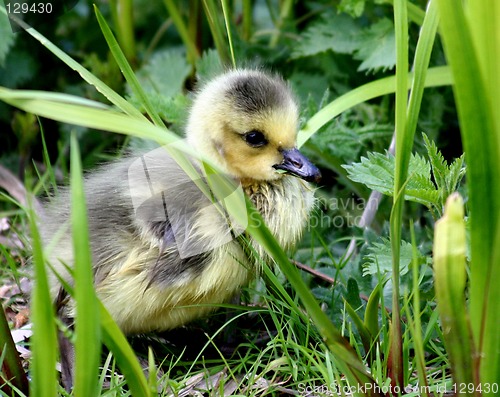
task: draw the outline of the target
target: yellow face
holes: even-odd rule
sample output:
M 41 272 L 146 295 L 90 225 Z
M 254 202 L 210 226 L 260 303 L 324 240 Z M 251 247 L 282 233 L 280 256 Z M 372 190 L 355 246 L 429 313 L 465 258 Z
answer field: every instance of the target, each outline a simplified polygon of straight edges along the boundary
M 228 117 L 221 127 L 220 134 L 214 139 L 214 143 L 220 156 L 224 159 L 226 168 L 231 175 L 241 180 L 273 180 L 283 176 L 273 166 L 283 161 L 283 150 L 294 148 L 296 143 L 297 125 L 297 116 L 293 109 L 272 109 L 262 114 L 256 115 L 250 115 L 232 114 L 236 117 Z
M 230 175 L 244 183 L 255 181 L 272 181 L 284 176 L 277 168 L 308 180 L 315 179 L 314 172 L 320 173 L 312 164 L 295 149 L 298 124 L 298 108 L 288 87 L 282 80 L 257 71 L 234 71 L 222 76 L 208 84 L 198 95 L 192 108 L 187 130 L 187 138 L 191 145 L 203 155 L 217 164 Z

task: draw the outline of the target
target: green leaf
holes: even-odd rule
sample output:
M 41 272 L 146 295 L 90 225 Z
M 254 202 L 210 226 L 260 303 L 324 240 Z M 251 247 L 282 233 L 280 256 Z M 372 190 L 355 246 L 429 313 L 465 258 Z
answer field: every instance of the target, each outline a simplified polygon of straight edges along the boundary
M 446 186 L 446 176 L 448 173 L 448 167 L 442 155 L 437 148 L 434 142 L 429 140 L 429 139 L 425 133 L 422 134 L 429 159 L 432 167 L 432 171 L 437 185 L 438 187 L 442 187 Z
M 196 61 L 196 72 L 199 82 L 204 82 L 209 80 L 222 73 L 224 70 L 221 60 L 217 51 L 213 49 L 209 49 L 203 53 L 202 57 Z
M 77 315 L 75 321 L 76 342 L 75 347 L 75 396 L 84 396 L 95 395 L 97 391 L 97 384 L 101 346 L 101 341 L 98 303 L 93 284 L 93 277 L 85 196 L 83 188 L 82 170 L 78 145 L 76 137 L 73 133 L 71 140 L 71 220 L 74 252 L 78 253 L 75 257 L 74 271 L 75 275 L 75 298 Z
M 464 164 L 465 158 L 465 154 L 462 154 L 459 158 L 455 159 L 452 164 L 447 167 L 449 171 L 446 176 L 445 181 L 445 185 L 449 194 L 457 190 L 460 183 L 462 179 L 465 175 L 465 168 Z
M 390 155 L 385 156 L 380 153 L 373 153 L 369 152 L 367 157 L 362 157 L 361 162 L 342 166 L 347 170 L 349 178 L 354 181 L 365 184 L 369 189 L 376 190 L 387 195 L 392 196 L 393 192 L 395 161 L 394 156 Z M 410 161 L 408 174 L 409 178 L 406 185 L 405 199 L 423 204 L 427 206 L 436 205 L 439 203 L 440 192 L 436 188 L 431 179 L 430 165 L 424 158 L 418 155 L 412 154 Z
M 124 76 L 134 93 L 141 101 L 154 124 L 161 127 L 165 127 L 164 123 L 151 106 L 147 97 L 137 79 L 133 71 L 124 54 L 121 50 L 106 21 L 95 4 L 94 5 L 94 10 L 101 30 L 107 42 L 111 52 Z
M 373 339 L 378 338 L 379 330 L 378 314 L 380 298 L 381 290 L 381 284 L 377 284 L 377 285 L 370 295 L 366 306 L 365 313 L 364 323 L 370 334 Z
M 352 16 L 353 17 L 360 17 L 364 11 L 365 5 L 366 0 L 341 0 L 340 4 L 338 5 L 338 9 L 340 12 L 344 12 Z
M 302 34 L 301 39 L 295 46 L 291 56 L 293 58 L 300 58 L 315 55 L 326 51 L 331 50 L 337 53 L 350 54 L 357 48 L 356 43 L 356 37 L 361 31 L 358 25 L 351 18 L 346 15 L 335 15 L 327 19 L 325 18 L 313 24 Z
M 145 65 L 144 65 L 137 71 L 136 76 L 141 86 L 146 93 L 154 93 L 164 97 L 173 97 L 182 92 L 185 80 L 189 75 L 191 71 L 191 66 L 186 62 L 185 53 L 176 49 L 166 49 L 168 50 L 159 51 L 154 54 Z M 132 90 L 129 85 L 128 90 L 131 94 Z
M 361 340 L 366 353 L 370 352 L 370 348 L 372 339 L 370 334 L 363 321 L 356 312 L 354 308 L 345 300 L 345 304 L 346 310 L 354 323 L 360 335 Z
M 345 299 L 353 308 L 358 309 L 362 305 L 360 297 L 360 293 L 359 288 L 357 281 L 353 278 L 352 277 L 348 279 L 347 286 L 347 290 L 345 295 Z
M 456 191 L 461 180 L 465 174 L 465 169 L 463 165 L 464 161 L 464 155 L 457 159 L 450 165 L 448 165 L 433 141 L 430 141 L 426 134 L 423 134 L 424 142 L 431 164 L 432 172 L 438 189 L 441 193 L 440 198 L 440 206 L 444 207 L 445 201 L 449 195 Z
M 172 123 L 171 129 L 175 131 L 175 127 L 179 127 L 186 118 L 187 114 L 188 106 L 190 102 L 189 98 L 185 95 L 179 94 L 174 97 L 166 97 L 160 94 L 153 92 L 149 92 L 145 94 L 148 98 L 150 105 L 154 110 L 162 119 Z M 139 109 L 144 112 L 146 110 L 140 100 L 134 96 L 127 99 Z
M 370 71 L 374 72 L 383 69 L 383 70 L 392 69 L 395 65 L 396 61 L 394 25 L 389 19 L 384 18 L 363 31 L 359 37 L 357 47 L 355 51 L 355 59 L 362 60 L 362 62 L 357 71 Z
M 395 76 L 392 76 L 376 80 L 358 87 L 337 98 L 325 106 L 309 119 L 299 132 L 297 139 L 297 145 L 299 148 L 317 131 L 327 123 L 346 110 L 361 103 L 380 96 L 395 92 L 396 80 Z M 446 66 L 441 67 L 434 67 L 427 70 L 425 81 L 425 87 L 450 85 L 452 82 L 451 70 Z M 414 77 L 411 73 L 409 74 L 408 89 L 412 81 Z
M 34 277 L 35 281 L 31 297 L 31 318 L 33 322 L 33 334 L 31 338 L 31 342 L 32 360 L 30 368 L 31 377 L 30 386 L 30 396 L 38 397 L 51 396 L 55 396 L 57 388 L 55 364 L 56 365 L 57 338 L 56 333 L 55 313 L 50 294 L 45 261 L 40 234 L 37 225 L 37 220 L 34 209 L 30 207 L 28 211 L 29 217 L 30 229 L 32 240 L 32 246 L 34 269 Z
M 142 397 L 153 396 L 141 366 L 134 352 L 128 342 L 125 336 L 113 319 L 102 303 L 99 300 L 99 312 L 102 329 L 102 338 L 105 344 L 112 353 L 121 371 L 125 376 L 132 395 Z
M 364 258 L 365 261 L 362 266 L 363 268 L 363 276 L 369 275 L 386 274 L 390 274 L 392 271 L 392 256 L 391 243 L 389 239 L 382 238 L 382 243 L 373 243 L 368 249 L 368 253 Z M 412 245 L 402 239 L 400 249 L 399 274 L 402 276 L 408 272 L 408 267 L 412 260 Z

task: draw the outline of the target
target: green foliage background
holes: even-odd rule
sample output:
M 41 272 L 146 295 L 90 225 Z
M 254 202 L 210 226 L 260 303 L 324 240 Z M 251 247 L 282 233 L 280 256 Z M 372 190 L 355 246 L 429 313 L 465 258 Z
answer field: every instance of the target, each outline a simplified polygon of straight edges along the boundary
M 464 183 L 465 160 L 461 141 L 473 138 L 460 128 L 446 58 L 453 60 L 453 39 L 449 39 L 446 57 L 437 27 L 437 9 L 450 11 L 448 0 L 432 1 L 379 0 L 303 1 L 299 0 L 185 1 L 97 1 L 97 19 L 91 2 L 79 1 L 74 9 L 53 22 L 34 26 L 40 33 L 91 73 L 73 72 L 36 33 L 11 33 L 4 15 L 0 14 L 0 87 L 70 94 L 118 107 L 132 117 L 138 110 L 160 125 L 181 136 L 195 86 L 231 66 L 258 67 L 280 73 L 290 82 L 302 106 L 299 139 L 305 153 L 321 167 L 324 177 L 317 192 L 318 205 L 304 238 L 292 258 L 324 276 L 319 278 L 304 272 L 294 281 L 295 273 L 287 270 L 288 261 L 272 243 L 268 246 L 290 283 L 283 284 L 283 274 L 265 273 L 270 294 L 262 296 L 255 285 L 246 292 L 269 309 L 277 329 L 282 326 L 275 313 L 292 313 L 288 319 L 296 323 L 273 339 L 272 347 L 282 346 L 286 354 L 265 350 L 267 364 L 281 359 L 278 371 L 256 365 L 256 351 L 234 363 L 220 362 L 208 367 L 198 361 L 181 365 L 212 373 L 223 367 L 235 373 L 251 372 L 266 379 L 274 373 L 266 392 L 279 392 L 281 386 L 296 390 L 302 383 L 311 387 L 339 382 L 343 372 L 350 384 L 373 379 L 382 386 L 430 386 L 435 393 L 452 390 L 451 370 L 455 379 L 481 385 L 481 378 L 494 384 L 495 376 L 480 377 L 481 363 L 471 361 L 475 350 L 484 345 L 474 325 L 472 350 L 454 351 L 437 318 L 433 269 L 433 250 L 435 222 L 444 215 L 447 196 L 459 190 L 467 205 L 471 182 Z M 151 144 L 143 138 L 161 133 L 151 127 L 140 137 L 93 130 L 90 126 L 116 132 L 101 120 L 86 124 L 84 114 L 79 115 L 78 127 L 25 113 L 6 103 L 44 115 L 14 95 L 22 91 L 2 91 L 4 102 L 0 102 L 0 163 L 24 179 L 24 175 L 45 175 L 39 181 L 27 180 L 28 188 L 38 194 L 49 193 L 55 183 L 69 178 L 70 160 L 78 165 L 69 151 L 78 143 L 83 168 L 89 169 L 131 148 L 144 148 Z M 463 240 L 462 261 L 441 262 L 464 271 L 475 251 L 476 263 L 495 263 L 480 256 L 477 223 L 472 226 L 472 244 Z M 480 317 L 481 307 L 477 286 L 472 288 L 473 316 L 486 326 L 485 337 L 494 349 L 498 340 L 491 336 L 491 317 Z M 382 193 L 373 221 L 363 227 L 357 225 L 375 192 Z M 318 328 L 311 331 L 299 306 L 299 297 Z M 465 312 L 454 311 L 460 319 L 451 329 L 470 327 Z M 457 286 L 446 284 L 446 269 L 439 279 L 438 295 Z M 169 386 L 180 390 L 188 377 L 171 376 Z M 454 14 L 446 14 L 445 32 L 452 31 L 450 20 L 460 19 L 461 6 Z M 413 94 L 426 85 L 421 101 L 406 97 L 410 82 Z M 442 313 L 452 313 L 461 300 L 451 303 L 443 299 Z M 473 203 L 480 208 L 479 187 L 472 181 Z M 396 157 L 389 152 L 394 131 L 398 133 Z M 102 337 L 111 345 L 118 343 L 108 327 Z M 109 111 L 109 107 L 82 101 L 75 104 Z M 458 98 L 462 82 L 452 64 Z M 471 18 L 472 33 L 480 22 L 478 10 Z M 108 87 L 127 99 L 120 106 Z M 321 305 L 323 311 L 316 313 L 309 290 Z M 364 373 L 352 352 L 363 360 L 370 374 Z M 354 349 L 344 347 L 338 335 L 343 334 Z M 115 49 L 108 23 L 123 52 Z M 135 387 L 135 393 L 146 387 L 140 378 Z M 5 199 L 5 213 L 12 213 L 12 204 Z M 265 229 L 254 231 L 266 240 Z M 240 385 L 248 394 L 258 392 Z M 469 32 L 465 24 L 456 32 Z M 463 288 L 453 296 L 463 297 Z M 108 321 L 104 310 L 100 321 Z M 409 66 L 415 73 L 408 78 Z M 13 212 L 22 219 L 23 211 Z

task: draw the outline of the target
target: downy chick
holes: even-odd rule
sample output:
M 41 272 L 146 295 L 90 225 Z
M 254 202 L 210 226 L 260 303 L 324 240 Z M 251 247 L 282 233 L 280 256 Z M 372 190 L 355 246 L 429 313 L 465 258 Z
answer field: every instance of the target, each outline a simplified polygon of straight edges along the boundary
M 245 246 L 243 230 L 228 224 L 228 219 L 208 199 L 169 155 L 161 148 L 140 156 L 130 156 L 103 166 L 85 177 L 84 185 L 87 202 L 89 230 L 96 293 L 123 331 L 128 334 L 175 328 L 209 312 L 218 304 L 224 302 L 256 276 L 259 266 L 251 251 L 264 255 L 262 248 L 250 238 L 251 249 Z M 251 200 L 280 244 L 285 248 L 293 246 L 300 236 L 313 205 L 313 190 L 307 181 L 317 181 L 320 176 L 318 169 L 296 149 L 298 107 L 288 86 L 281 78 L 255 70 L 235 70 L 224 74 L 207 83 L 196 95 L 186 129 L 186 141 L 195 151 L 215 165 L 221 172 L 230 177 Z M 65 191 L 50 204 L 41 223 L 44 239 L 49 242 L 69 219 L 69 192 Z M 71 284 L 71 279 L 64 264 L 73 265 L 72 234 L 65 232 L 48 259 L 58 272 Z M 59 314 L 70 319 L 74 316 L 74 306 L 64 293 L 56 277 L 51 277 L 51 290 L 54 298 L 58 297 Z M 202 166 L 193 158 L 190 163 L 202 174 Z

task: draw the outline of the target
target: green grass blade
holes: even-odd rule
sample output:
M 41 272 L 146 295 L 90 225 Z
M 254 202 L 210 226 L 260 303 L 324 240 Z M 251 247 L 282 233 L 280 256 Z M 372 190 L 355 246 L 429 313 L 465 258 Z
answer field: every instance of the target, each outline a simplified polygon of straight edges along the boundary
M 351 347 L 347 341 L 333 325 L 330 320 L 322 310 L 312 293 L 303 281 L 298 271 L 290 262 L 287 256 L 274 238 L 262 219 L 260 214 L 251 204 L 247 199 L 248 218 L 249 222 L 247 230 L 265 249 L 275 260 L 300 298 L 304 306 L 306 311 L 313 321 L 323 338 L 324 343 L 336 357 L 338 366 L 340 367 L 351 384 L 367 388 L 366 384 L 374 386 L 367 392 L 366 396 L 373 396 L 380 395 L 373 390 L 378 390 L 374 381 L 352 347 Z
M 194 41 L 190 37 L 188 29 L 185 24 L 174 0 L 164 0 L 164 3 L 171 18 L 187 50 L 188 57 L 193 64 L 200 56 L 199 50 L 196 46 Z
M 97 129 L 104 129 L 112 132 L 128 134 L 154 140 L 163 144 L 168 144 L 180 140 L 177 136 L 161 128 L 154 126 L 146 119 L 138 119 L 125 114 L 110 110 L 105 110 L 52 100 L 51 93 L 42 93 L 46 95 L 35 96 L 30 99 L 32 93 L 25 91 L 11 90 L 0 87 L 0 98 L 6 102 L 23 110 L 37 114 L 54 120 Z
M 114 36 L 101 13 L 94 3 L 94 9 L 97 20 L 111 52 L 126 80 L 129 84 L 133 92 L 140 100 L 154 124 L 160 127 L 166 127 L 161 118 L 155 110 L 150 102 L 148 97 L 142 88 L 132 69 Z
M 220 0 L 222 8 L 226 30 L 226 32 L 228 40 L 228 45 L 229 47 L 232 64 L 233 67 L 236 68 L 236 63 L 234 51 L 230 25 L 230 19 L 228 13 L 228 11 L 227 0 Z
M 356 312 L 354 308 L 351 306 L 347 300 L 344 300 L 346 310 L 357 329 L 361 339 L 365 352 L 368 356 L 371 351 L 372 340 L 373 340 L 369 331 L 365 325 L 363 321 Z
M 354 106 L 374 98 L 395 92 L 396 80 L 396 76 L 390 76 L 363 85 L 348 92 L 332 101 L 310 118 L 298 134 L 297 144 L 299 148 L 317 131 L 323 126 L 341 113 Z M 425 87 L 433 87 L 453 84 L 451 70 L 446 66 L 428 68 L 425 83 Z M 412 82 L 413 74 L 409 74 L 408 88 L 410 88 Z
M 82 169 L 76 136 L 72 134 L 71 142 L 71 218 L 73 241 L 73 247 L 75 254 L 74 272 L 75 276 L 75 295 L 76 309 L 75 330 L 76 334 L 75 351 L 75 396 L 91 396 L 97 393 L 101 346 L 98 304 L 93 285 L 93 278 L 85 196 L 82 178 Z
M 73 70 L 79 73 L 80 75 L 85 81 L 93 86 L 112 103 L 125 113 L 140 119 L 147 119 L 141 114 L 142 113 L 122 97 L 109 87 L 102 81 L 65 53 L 56 46 L 49 40 L 33 28 L 30 28 L 25 31 L 37 40 L 45 47 Z M 6 13 L 5 7 L 0 7 L 0 12 Z
M 111 12 L 119 43 L 128 61 L 133 62 L 136 57 L 136 50 L 134 34 L 133 11 L 133 4 L 132 0 L 112 0 L 110 3 Z
M 32 242 L 32 249 L 35 281 L 32 293 L 31 310 L 31 317 L 33 324 L 33 334 L 31 338 L 31 346 L 32 356 L 31 369 L 30 396 L 37 397 L 55 396 L 57 388 L 56 373 L 56 361 L 57 343 L 55 319 L 55 315 L 50 294 L 41 239 L 36 222 L 36 214 L 30 205 L 28 210 L 30 227 Z
M 154 395 L 150 390 L 147 380 L 134 352 L 130 346 L 126 338 L 103 305 L 99 301 L 99 306 L 100 320 L 102 328 L 102 338 L 105 344 L 112 353 L 119 367 L 126 379 L 132 395 L 135 397 L 145 397 Z
M 379 283 L 377 285 L 370 295 L 367 303 L 365 311 L 364 324 L 370 333 L 372 339 L 378 340 L 379 332 L 380 332 L 378 320 L 378 313 L 380 300 L 381 288 Z
M 498 331 L 498 320 L 500 313 L 500 291 L 494 284 L 500 275 L 497 253 L 500 229 L 499 221 L 500 211 L 500 181 L 498 177 L 500 173 L 500 118 L 498 114 L 498 102 L 500 98 L 500 88 L 498 84 L 498 71 L 500 67 L 500 49 L 498 45 L 500 30 L 498 26 L 498 19 L 500 11 L 496 2 L 487 1 L 479 2 L 469 2 L 470 16 L 467 20 L 463 3 L 450 0 L 438 0 L 441 19 L 441 32 L 447 57 L 455 79 L 454 92 L 464 147 L 467 157 L 467 173 L 470 215 L 471 266 L 470 279 L 470 315 L 474 340 L 479 349 L 480 365 L 478 383 L 500 383 L 500 335 Z
M 422 326 L 420 300 L 419 277 L 419 256 L 413 223 L 411 223 L 410 228 L 412 247 L 412 264 L 411 262 L 413 284 L 412 287 L 412 294 L 413 312 L 410 312 L 408 305 L 406 307 L 408 321 L 410 325 L 410 332 L 412 333 L 417 371 L 419 381 L 419 385 L 428 386 L 424 346 L 422 335 Z M 429 393 L 425 390 L 424 395 L 429 397 Z
M 223 65 L 227 65 L 231 64 L 231 58 L 225 44 L 224 29 L 220 15 L 219 17 L 220 12 L 217 7 L 214 0 L 202 0 L 203 6 L 205 13 L 212 35 L 218 53 L 220 58 Z

